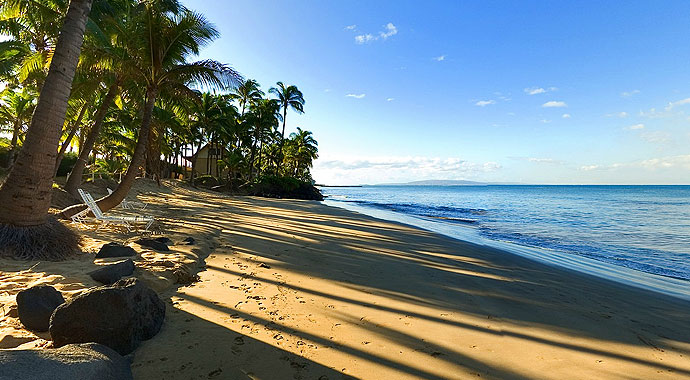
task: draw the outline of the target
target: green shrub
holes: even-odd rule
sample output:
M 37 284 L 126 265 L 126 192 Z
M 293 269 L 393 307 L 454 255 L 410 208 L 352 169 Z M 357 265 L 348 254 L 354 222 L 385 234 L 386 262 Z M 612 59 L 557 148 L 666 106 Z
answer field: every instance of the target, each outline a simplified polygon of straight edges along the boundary
M 217 178 L 211 175 L 202 175 L 195 178 L 194 181 L 195 186 L 197 186 L 205 188 L 211 188 L 215 186 L 218 186 L 220 182 Z
M 323 197 L 319 190 L 314 187 L 311 183 L 298 180 L 292 177 L 268 176 L 262 176 L 253 184 L 249 194 L 252 195 L 275 198 L 286 198 L 312 200 L 323 200 Z
M 65 176 L 70 173 L 76 162 L 78 158 L 77 154 L 73 152 L 69 152 L 64 154 L 63 158 L 58 168 L 56 176 L 60 177 Z

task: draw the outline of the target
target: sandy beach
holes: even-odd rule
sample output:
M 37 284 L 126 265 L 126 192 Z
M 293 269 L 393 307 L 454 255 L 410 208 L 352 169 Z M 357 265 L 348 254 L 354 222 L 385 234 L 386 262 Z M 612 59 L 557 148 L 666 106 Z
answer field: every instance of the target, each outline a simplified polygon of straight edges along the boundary
M 373 379 L 669 379 L 690 378 L 690 331 L 687 327 L 690 311 L 688 302 L 578 273 L 536 263 L 512 254 L 458 241 L 413 227 L 377 219 L 315 202 L 227 196 L 167 183 L 161 188 L 149 186 L 138 197 L 151 204 L 150 214 L 165 220 L 166 234 L 174 241 L 193 235 L 200 244 L 192 248 L 175 247 L 171 253 L 163 254 L 145 250 L 138 258 L 136 274 L 152 285 L 169 305 L 162 332 L 136 350 L 132 367 L 136 379 L 333 379 L 350 378 Z M 4 348 L 49 346 L 48 336 L 37 336 L 22 329 L 11 309 L 14 295 L 23 288 L 40 283 L 51 283 L 68 296 L 96 284 L 82 273 L 95 265 L 89 252 L 78 259 L 61 263 L 27 263 L 3 260 L 1 269 L 3 314 L 0 340 Z M 110 240 L 125 241 L 133 236 L 87 231 L 87 252 Z M 186 286 L 175 276 L 181 271 L 198 271 L 200 281 Z

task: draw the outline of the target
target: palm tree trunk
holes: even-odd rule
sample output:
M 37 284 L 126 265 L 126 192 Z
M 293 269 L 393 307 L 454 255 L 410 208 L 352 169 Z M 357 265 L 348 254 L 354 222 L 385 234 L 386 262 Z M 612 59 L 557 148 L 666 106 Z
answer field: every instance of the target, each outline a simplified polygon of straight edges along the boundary
M 17 150 L 17 147 L 19 132 L 21 125 L 21 119 L 18 118 L 14 123 L 12 136 L 11 143 L 11 149 L 8 155 L 7 167 L 11 167 L 13 165 Z
M 69 176 L 65 185 L 65 190 L 74 196 L 78 196 L 77 189 L 81 184 L 84 170 L 88 161 L 89 156 L 99 135 L 107 111 L 117 94 L 119 86 L 119 80 L 116 80 L 109 88 L 98 109 L 94 117 L 94 123 L 89 132 L 83 144 L 80 149 L 79 156 Z
M 59 168 L 64 155 L 79 127 L 87 109 L 88 109 L 88 100 L 82 107 L 79 114 L 70 131 L 69 134 L 61 146 L 56 159 L 55 170 L 55 176 Z
M 282 166 L 283 158 L 283 149 L 285 137 L 286 116 L 287 112 L 287 104 L 284 105 L 283 118 L 283 123 L 282 127 L 281 140 L 279 146 L 279 150 L 277 160 L 278 158 L 278 162 L 276 164 L 276 175 L 280 175 L 280 170 Z
M 199 152 L 201 151 L 203 142 L 200 139 L 199 143 L 195 158 L 193 158 L 192 163 L 192 171 L 190 181 L 191 186 L 195 186 L 196 169 L 197 163 L 199 156 Z M 191 149 L 193 150 L 193 145 Z
M 120 204 L 125 198 L 129 192 L 144 161 L 150 132 L 152 118 L 152 114 L 157 94 L 157 89 L 153 88 L 147 89 L 146 104 L 138 137 L 138 141 L 133 154 L 132 160 L 127 170 L 125 175 L 116 190 L 110 195 L 101 199 L 97 202 L 102 211 L 110 210 Z
M 148 142 L 149 133 L 151 126 L 152 114 L 157 94 L 157 89 L 148 87 L 146 95 L 146 101 L 141 124 L 138 135 L 138 140 L 134 150 L 130 164 L 125 174 L 117 188 L 113 193 L 97 201 L 99 208 L 104 212 L 113 208 L 120 204 L 125 198 L 133 185 L 142 165 L 145 160 Z M 60 213 L 63 218 L 69 218 L 87 207 L 83 204 L 80 204 L 65 208 Z
M 79 57 L 87 20 L 93 0 L 72 0 L 59 36 L 47 77 L 43 85 L 22 149 L 6 180 L 0 188 L 0 223 L 24 227 L 45 225 L 51 201 L 53 178 L 59 140 L 63 125 L 72 84 Z
M 282 147 L 284 140 L 285 135 L 286 119 L 287 109 L 287 105 L 284 106 L 283 117 L 283 121 L 281 137 L 281 147 Z

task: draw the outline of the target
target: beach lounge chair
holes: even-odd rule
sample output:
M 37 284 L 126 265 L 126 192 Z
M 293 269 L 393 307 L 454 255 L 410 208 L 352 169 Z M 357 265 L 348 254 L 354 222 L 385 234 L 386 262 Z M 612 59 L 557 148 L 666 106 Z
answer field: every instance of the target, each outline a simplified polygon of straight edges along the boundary
M 147 204 L 143 202 L 133 201 L 128 201 L 127 199 L 123 199 L 123 200 L 120 205 L 123 209 L 140 210 L 144 210 L 147 206 Z M 114 192 L 109 188 L 107 188 L 108 194 L 109 195 L 110 195 Z
M 76 219 L 77 223 L 82 224 L 86 221 L 89 211 L 93 214 L 95 218 L 100 224 L 97 229 L 111 225 L 120 225 L 125 227 L 130 233 L 134 228 L 134 224 L 145 224 L 145 231 L 148 231 L 155 220 L 153 217 L 147 216 L 117 216 L 113 215 L 109 216 L 104 215 L 91 195 L 82 189 L 77 190 L 88 208 L 75 216 L 79 215 Z M 76 217 L 71 217 L 74 222 Z

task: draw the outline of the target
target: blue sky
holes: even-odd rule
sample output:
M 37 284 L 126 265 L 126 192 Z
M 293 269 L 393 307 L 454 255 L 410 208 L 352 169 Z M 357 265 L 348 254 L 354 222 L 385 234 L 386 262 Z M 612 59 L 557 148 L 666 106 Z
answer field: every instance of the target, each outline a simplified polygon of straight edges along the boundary
M 690 184 L 690 2 L 603 2 L 535 1 L 520 2 L 492 1 L 445 2 L 393 1 L 187 1 L 187 6 L 203 13 L 219 28 L 222 36 L 201 54 L 232 65 L 249 78 L 257 79 L 266 90 L 278 80 L 297 85 L 306 96 L 305 115 L 288 114 L 288 131 L 298 127 L 312 131 L 319 142 L 321 156 L 312 172 L 317 183 L 348 184 L 395 182 L 421 179 L 458 179 L 506 182 L 584 184 Z

